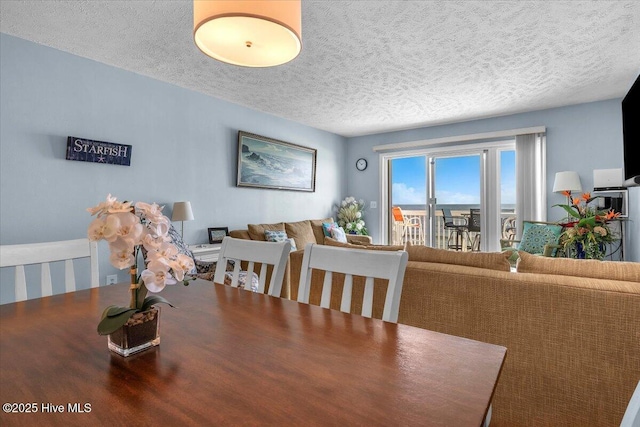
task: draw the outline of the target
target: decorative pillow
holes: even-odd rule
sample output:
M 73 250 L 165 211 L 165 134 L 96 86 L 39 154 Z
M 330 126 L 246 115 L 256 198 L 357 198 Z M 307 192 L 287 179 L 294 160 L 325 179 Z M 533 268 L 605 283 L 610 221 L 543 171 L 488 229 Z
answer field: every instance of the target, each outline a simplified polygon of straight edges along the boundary
M 640 283 L 640 263 L 632 262 L 589 260 L 562 258 L 556 258 L 535 256 L 527 253 L 520 253 L 520 257 L 517 267 L 517 271 L 521 273 L 531 273 L 570 276 L 611 280 L 637 282 Z
M 288 238 L 286 231 L 280 230 L 265 230 L 264 232 L 265 240 L 271 242 L 282 242 L 287 240 Z
M 343 228 L 341 227 L 333 227 L 331 230 L 331 237 L 338 241 L 338 242 L 347 243 L 347 240 L 346 235 Z
M 301 249 L 305 247 L 307 243 L 317 243 L 315 235 L 312 228 L 309 220 L 302 221 L 290 223 L 285 223 L 285 229 L 289 237 L 295 239 L 296 247 Z
M 297 250 L 296 243 L 294 239 L 288 237 L 286 231 L 272 230 L 265 230 L 265 235 L 266 241 L 271 242 L 278 242 L 289 241 L 291 246 L 290 252 Z
M 323 219 L 309 220 L 314 234 L 315 235 L 316 243 L 324 244 L 324 238 L 328 236 L 324 232 L 323 227 L 323 223 L 332 223 L 334 222 L 333 218 L 327 218 Z
M 187 274 L 194 274 L 201 273 L 200 269 L 208 271 L 207 267 L 198 265 L 201 261 L 196 261 L 192 252 L 184 241 L 182 237 L 177 231 L 171 223 L 167 234 L 171 238 L 171 243 L 175 245 L 179 253 L 188 256 L 194 260 L 194 268 Z M 145 260 L 147 256 L 147 252 L 143 245 L 142 249 Z
M 517 250 L 533 254 L 543 254 L 545 245 L 550 244 L 557 244 L 562 231 L 562 226 L 554 224 L 537 224 L 524 221 L 523 226 L 523 231 L 521 240 Z M 555 255 L 555 248 L 552 254 Z
M 329 223 L 322 223 L 323 235 L 326 237 L 331 237 L 331 230 L 332 228 L 337 227 L 337 223 L 331 222 L 327 222 Z
M 443 249 L 430 248 L 430 247 L 407 244 L 406 248 L 410 261 L 427 262 L 467 266 L 502 271 L 510 271 L 510 264 L 508 260 L 510 252 L 471 252 L 451 251 Z
M 248 224 L 247 230 L 251 240 L 255 240 L 266 241 L 264 230 L 276 230 L 285 231 L 284 223 L 282 221 L 281 223 L 269 224 Z

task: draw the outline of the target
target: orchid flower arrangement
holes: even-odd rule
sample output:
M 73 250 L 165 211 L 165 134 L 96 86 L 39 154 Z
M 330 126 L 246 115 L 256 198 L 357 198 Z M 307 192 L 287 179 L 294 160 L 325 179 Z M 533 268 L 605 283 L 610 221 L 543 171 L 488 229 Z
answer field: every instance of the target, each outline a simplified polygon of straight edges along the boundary
M 131 276 L 130 297 L 129 307 L 110 306 L 105 309 L 98 327 L 98 333 L 106 336 L 124 325 L 134 313 L 148 310 L 153 304 L 160 303 L 172 304 L 159 295 L 147 296 L 147 291 L 154 293 L 160 292 L 167 285 L 171 285 L 181 282 L 187 286 L 189 278 L 184 277 L 194 268 L 194 260 L 185 254 L 180 254 L 168 235 L 171 221 L 161 212 L 163 207 L 153 204 L 138 202 L 133 206 L 131 202 L 121 202 L 109 194 L 106 201 L 86 210 L 95 218 L 88 227 L 88 238 L 92 241 L 106 240 L 109 244 L 111 265 L 121 270 L 129 267 Z M 144 259 L 145 268 L 138 277 L 137 273 L 137 260 L 141 252 Z
M 363 218 L 363 212 L 365 204 L 363 200 L 357 200 L 353 197 L 346 197 L 337 208 L 338 225 L 344 229 L 347 234 L 368 235 Z
M 579 245 L 585 253 L 587 258 L 602 259 L 605 254 L 605 243 L 609 243 L 617 239 L 612 234 L 608 223 L 613 220 L 619 217 L 621 213 L 617 213 L 611 209 L 599 210 L 590 206 L 591 201 L 595 199 L 590 193 L 584 193 L 578 198 L 573 198 L 570 191 L 564 191 L 562 194 L 566 196 L 571 201 L 571 205 L 565 204 L 553 205 L 561 207 L 568 213 L 569 217 L 568 221 L 562 224 L 565 228 L 561 239 L 566 249 L 570 249 Z

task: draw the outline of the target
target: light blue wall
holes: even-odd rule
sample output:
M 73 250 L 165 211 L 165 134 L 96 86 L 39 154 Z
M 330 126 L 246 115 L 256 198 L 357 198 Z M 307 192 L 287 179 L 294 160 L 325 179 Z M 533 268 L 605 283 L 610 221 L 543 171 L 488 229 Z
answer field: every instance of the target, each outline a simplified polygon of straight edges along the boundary
M 207 227 L 227 226 L 231 229 L 245 228 L 248 223 L 265 223 L 327 217 L 345 192 L 344 166 L 345 138 L 223 101 L 139 75 L 0 33 L 0 244 L 9 244 L 59 240 L 84 237 L 91 218 L 85 209 L 103 200 L 109 192 L 121 200 L 155 202 L 166 205 L 164 212 L 170 216 L 173 201 L 191 200 L 195 221 L 185 222 L 185 240 L 190 243 L 207 242 Z M 315 193 L 242 188 L 236 188 L 237 135 L 238 129 L 317 149 L 317 176 Z M 67 135 L 133 145 L 131 167 L 64 160 Z M 117 272 L 108 262 L 106 243 L 100 242 L 100 282 L 104 283 L 106 275 Z M 14 292 L 1 285 L 0 301 L 12 300 Z M 120 272 L 119 280 L 126 280 L 126 272 Z M 39 296 L 39 289 L 29 290 Z
M 551 206 L 565 201 L 564 196 L 552 192 L 555 173 L 559 171 L 572 170 L 579 172 L 584 191 L 593 188 L 593 169 L 623 168 L 621 99 L 603 101 L 474 121 L 352 138 L 348 139 L 346 160 L 347 170 L 347 194 L 370 201 L 377 201 L 379 197 L 379 155 L 372 150 L 375 145 L 425 140 L 436 138 L 538 126 L 545 126 L 547 130 L 547 188 L 548 220 L 557 220 L 563 216 L 561 210 Z M 640 221 L 640 210 L 638 206 L 639 191 L 630 191 L 630 231 L 627 235 L 627 260 L 640 262 L 640 242 L 637 225 Z M 365 216 L 368 229 L 377 243 L 383 238 L 379 235 L 380 215 L 380 205 L 377 210 L 367 209 Z M 369 166 L 363 173 L 355 170 L 355 162 L 360 156 L 368 159 Z M 634 239 L 629 238 L 634 230 L 636 234 Z
M 378 155 L 371 150 L 374 145 L 543 125 L 547 127 L 547 164 L 548 206 L 562 202 L 562 197 L 551 192 L 555 171 L 578 170 L 585 188 L 592 187 L 592 169 L 622 168 L 622 131 L 619 99 L 482 120 L 348 139 L 128 72 L 0 33 L 0 245 L 84 237 L 91 218 L 85 209 L 98 203 L 109 193 L 123 199 L 148 201 L 166 205 L 165 212 L 170 215 L 173 201 L 191 200 L 196 220 L 185 223 L 185 240 L 190 243 L 207 242 L 206 227 L 227 226 L 231 229 L 245 228 L 247 223 L 289 221 L 332 215 L 332 206 L 348 194 L 371 201 L 379 198 Z M 235 188 L 237 130 L 242 130 L 318 149 L 316 193 Z M 69 161 L 65 160 L 66 139 L 69 135 L 133 145 L 132 166 L 128 167 Z M 640 262 L 640 241 L 637 237 L 640 223 L 640 188 L 630 190 L 630 220 L 628 230 L 636 239 L 627 239 L 627 259 Z M 109 265 L 106 244 L 100 242 L 100 281 L 118 271 Z M 366 213 L 367 225 L 376 241 L 380 241 L 378 212 L 370 209 Z M 369 166 L 365 172 L 355 171 L 355 160 L 360 157 L 369 159 Z M 12 300 L 13 292 L 0 285 L 0 302 Z M 549 219 L 557 217 L 557 212 L 549 208 Z M 37 296 L 40 290 L 29 289 Z

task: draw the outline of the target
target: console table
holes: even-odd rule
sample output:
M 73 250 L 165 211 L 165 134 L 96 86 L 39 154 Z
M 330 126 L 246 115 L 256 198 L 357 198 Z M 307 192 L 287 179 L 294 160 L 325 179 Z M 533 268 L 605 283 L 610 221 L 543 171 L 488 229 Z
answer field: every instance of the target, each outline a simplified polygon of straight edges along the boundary
M 217 262 L 219 254 L 221 248 L 221 244 L 197 244 L 195 245 L 189 245 L 189 248 L 192 252 L 195 258 L 200 261 L 211 262 Z

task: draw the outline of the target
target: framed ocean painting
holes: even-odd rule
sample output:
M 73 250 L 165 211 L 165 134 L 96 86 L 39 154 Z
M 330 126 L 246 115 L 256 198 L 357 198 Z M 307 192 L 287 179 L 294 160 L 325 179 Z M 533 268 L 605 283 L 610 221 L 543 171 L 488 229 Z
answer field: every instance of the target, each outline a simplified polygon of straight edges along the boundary
M 248 187 L 315 192 L 316 160 L 317 150 L 241 131 L 238 131 L 238 154 L 237 187 Z

